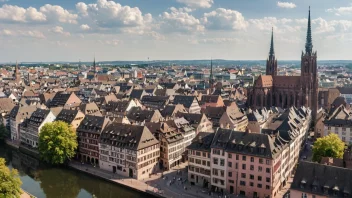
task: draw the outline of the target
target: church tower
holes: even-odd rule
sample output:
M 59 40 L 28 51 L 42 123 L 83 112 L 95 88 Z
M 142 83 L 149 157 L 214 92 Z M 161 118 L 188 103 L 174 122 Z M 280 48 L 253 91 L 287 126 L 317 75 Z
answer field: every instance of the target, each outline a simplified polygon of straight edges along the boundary
M 15 80 L 18 84 L 21 80 L 21 76 L 18 68 L 18 64 L 16 60 L 15 73 L 14 74 Z
M 305 52 L 302 52 L 301 61 L 301 86 L 302 92 L 303 97 L 301 101 L 303 106 L 310 107 L 312 111 L 312 121 L 315 123 L 316 116 L 318 108 L 318 86 L 317 63 L 317 52 L 313 50 L 312 36 L 311 25 L 310 8 L 309 6 L 308 26 L 307 30 L 307 34 L 305 48 Z
M 269 56 L 267 60 L 266 67 L 266 75 L 270 75 L 275 76 L 277 75 L 277 60 L 275 59 L 274 46 L 273 29 L 272 27 L 271 43 L 270 47 Z

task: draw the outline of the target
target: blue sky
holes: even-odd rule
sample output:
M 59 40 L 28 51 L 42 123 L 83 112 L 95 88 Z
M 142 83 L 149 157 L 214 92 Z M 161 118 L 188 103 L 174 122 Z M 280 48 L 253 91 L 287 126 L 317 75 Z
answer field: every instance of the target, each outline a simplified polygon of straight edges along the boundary
M 80 1 L 66 0 L 0 0 L 0 62 L 29 61 L 86 61 L 92 60 L 95 53 L 98 61 L 109 60 L 146 60 L 148 56 L 151 60 L 172 59 L 207 59 L 211 57 L 219 59 L 242 60 L 259 60 L 266 59 L 269 48 L 271 27 L 274 27 L 276 56 L 280 60 L 298 60 L 304 47 L 308 10 L 311 5 L 314 49 L 318 51 L 318 58 L 322 60 L 335 59 L 343 60 L 352 59 L 351 47 L 352 41 L 352 0 L 290 0 L 286 1 L 262 0 L 113 0 L 84 0 Z

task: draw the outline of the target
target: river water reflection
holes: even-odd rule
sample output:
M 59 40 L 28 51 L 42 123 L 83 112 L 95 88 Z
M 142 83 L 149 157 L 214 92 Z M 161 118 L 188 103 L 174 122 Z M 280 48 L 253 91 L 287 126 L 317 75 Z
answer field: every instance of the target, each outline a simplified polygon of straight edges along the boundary
M 102 198 L 137 198 L 148 197 L 147 195 L 133 191 L 124 187 L 112 184 L 103 180 L 69 169 L 46 167 L 38 162 L 39 161 L 32 157 L 12 149 L 8 147 L 0 146 L 0 157 L 5 158 L 8 167 L 12 167 L 18 169 L 22 183 L 22 188 L 28 192 L 39 198 L 89 198 L 93 197 Z

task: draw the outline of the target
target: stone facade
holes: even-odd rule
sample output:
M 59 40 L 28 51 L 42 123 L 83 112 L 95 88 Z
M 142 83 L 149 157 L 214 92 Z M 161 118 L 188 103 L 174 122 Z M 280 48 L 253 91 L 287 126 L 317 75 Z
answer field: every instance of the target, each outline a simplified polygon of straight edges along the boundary
M 313 48 L 311 32 L 310 10 L 309 12 L 308 27 L 305 53 L 302 51 L 301 60 L 301 76 L 277 76 L 277 64 L 273 49 L 273 35 L 272 37 L 271 48 L 267 64 L 267 74 L 259 76 L 255 82 L 253 87 L 249 92 L 248 102 L 251 107 L 258 108 L 275 106 L 283 108 L 287 108 L 293 106 L 299 107 L 304 106 L 312 109 L 312 115 L 314 122 L 316 117 L 318 105 L 318 85 L 317 58 L 317 52 L 313 52 Z

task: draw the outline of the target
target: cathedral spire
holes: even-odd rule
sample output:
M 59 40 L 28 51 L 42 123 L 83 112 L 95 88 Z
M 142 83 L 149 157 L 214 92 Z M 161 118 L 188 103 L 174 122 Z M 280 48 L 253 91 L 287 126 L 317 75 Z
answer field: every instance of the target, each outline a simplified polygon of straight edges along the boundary
M 270 48 L 269 57 L 271 57 L 275 56 L 274 47 L 274 41 L 273 32 L 273 28 L 272 28 L 271 43 Z
M 310 10 L 310 6 L 309 8 L 308 24 L 307 34 L 305 47 L 306 53 L 311 54 L 312 54 L 313 47 L 312 40 L 311 24 Z

